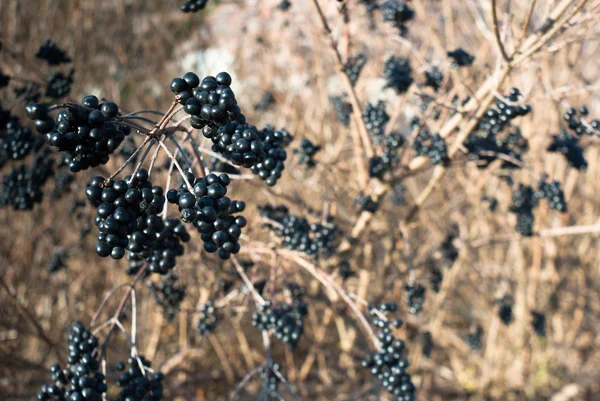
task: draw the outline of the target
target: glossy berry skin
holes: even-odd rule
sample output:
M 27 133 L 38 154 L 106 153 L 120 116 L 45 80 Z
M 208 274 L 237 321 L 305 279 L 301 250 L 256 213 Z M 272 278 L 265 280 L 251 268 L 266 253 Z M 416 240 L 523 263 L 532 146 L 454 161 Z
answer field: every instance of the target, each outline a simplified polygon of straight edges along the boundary
M 188 87 L 192 89 L 197 87 L 200 83 L 200 81 L 199 76 L 192 72 L 186 72 L 188 73 L 184 74 L 183 79 L 187 84 Z
M 99 341 L 92 333 L 79 323 L 75 323 L 70 327 L 68 335 L 68 355 L 67 360 L 69 367 L 63 369 L 59 364 L 55 364 L 50 367 L 51 379 L 51 385 L 42 385 L 36 397 L 41 401 L 101 401 L 106 395 L 107 388 L 105 376 L 99 372 L 100 362 L 94 352 L 99 347 Z
M 205 136 L 209 137 L 220 127 L 232 122 L 245 123 L 245 117 L 241 113 L 236 101 L 235 95 L 229 86 L 232 82 L 231 76 L 225 72 L 218 73 L 216 77 L 210 76 L 205 77 L 201 80 L 196 74 L 189 72 L 182 78 L 174 78 L 171 83 L 171 90 L 178 95 L 178 99 L 184 106 L 184 111 L 190 115 L 190 124 L 193 128 L 202 129 Z
M 283 304 L 278 307 L 273 307 L 270 301 L 263 305 L 259 306 L 258 311 L 253 313 L 252 318 L 252 325 L 259 330 L 274 330 L 275 337 L 282 341 L 292 349 L 296 347 L 303 334 L 304 328 L 304 318 L 308 312 L 306 303 L 302 298 L 301 294 L 293 295 L 293 304 Z
M 35 121 L 36 130 L 45 135 L 49 144 L 64 154 L 64 162 L 72 172 L 78 172 L 107 163 L 111 154 L 116 150 L 130 132 L 128 127 L 115 122 L 114 118 L 118 112 L 118 106 L 110 101 L 100 105 L 96 96 L 85 96 L 82 101 L 81 105 L 68 106 L 58 112 L 54 120 L 43 112 L 44 106 L 34 105 L 28 105 L 29 112 L 28 117 L 33 118 L 43 117 Z
M 227 190 L 230 180 L 227 174 L 216 175 L 210 174 L 203 178 L 197 178 L 188 173 L 188 181 L 193 185 L 192 192 L 188 191 L 186 185 L 182 184 L 178 191 L 170 191 L 166 194 L 169 202 L 177 204 L 179 208 L 181 220 L 185 223 L 189 223 L 196 227 L 204 244 L 204 250 L 210 253 L 218 252 L 220 259 L 228 259 L 232 253 L 238 253 L 240 249 L 238 242 L 242 227 L 236 222 L 245 222 L 245 220 L 238 220 L 243 216 L 235 216 L 245 209 L 245 202 L 233 201 L 226 196 Z
M 184 79 L 180 78 L 175 78 L 171 81 L 170 86 L 170 88 L 173 93 L 178 94 L 184 91 L 189 89 L 187 83 Z
M 103 257 L 110 256 L 114 259 L 122 259 L 125 255 L 125 251 L 139 252 L 150 249 L 153 245 L 155 231 L 163 229 L 163 222 L 157 215 L 162 212 L 166 200 L 161 187 L 153 187 L 149 180 L 148 173 L 145 169 L 139 169 L 134 179 L 122 180 L 105 182 L 101 177 L 94 177 L 86 189 L 86 196 L 92 205 L 97 208 L 96 223 L 99 229 L 98 242 L 96 249 L 98 255 Z
M 362 367 L 369 370 L 371 373 L 381 384 L 396 400 L 415 400 L 415 388 L 411 376 L 408 372 L 409 362 L 405 356 L 406 350 L 406 346 L 404 341 L 395 337 L 392 331 L 392 327 L 398 328 L 402 325 L 401 321 L 392 323 L 387 320 L 376 318 L 374 322 L 380 329 L 377 338 L 379 342 L 380 349 L 369 354 L 366 357 L 361 363 Z
M 48 107 L 44 104 L 35 103 L 31 103 L 31 104 L 26 105 L 25 110 L 28 117 L 33 120 L 40 120 L 45 119 L 48 115 Z

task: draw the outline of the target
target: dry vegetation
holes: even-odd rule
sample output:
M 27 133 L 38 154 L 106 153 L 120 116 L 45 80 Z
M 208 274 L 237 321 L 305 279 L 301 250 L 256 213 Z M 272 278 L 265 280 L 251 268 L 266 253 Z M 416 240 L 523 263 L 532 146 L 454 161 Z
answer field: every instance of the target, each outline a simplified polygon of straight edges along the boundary
M 271 357 L 280 363 L 292 387 L 302 400 L 391 400 L 359 364 L 367 349 L 374 348 L 367 332 L 349 303 L 367 313 L 359 298 L 374 303 L 397 301 L 405 324 L 398 334 L 406 339 L 413 378 L 420 400 L 598 400 L 600 392 L 600 319 L 600 235 L 600 138 L 582 139 L 589 166 L 584 172 L 570 168 L 563 156 L 545 151 L 552 138 L 562 128 L 565 109 L 587 104 L 593 117 L 600 116 L 598 43 L 600 1 L 498 0 L 496 27 L 493 22 L 490 1 L 450 0 L 410 0 L 416 14 L 404 38 L 378 17 L 372 28 L 364 6 L 355 0 L 347 0 L 349 20 L 346 24 L 335 1 L 319 0 L 330 34 L 326 33 L 313 0 L 294 1 L 288 13 L 276 9 L 277 1 L 221 1 L 199 14 L 180 14 L 177 2 L 32 0 L 27 2 L 7 0 L 0 4 L 1 41 L 26 59 L 17 61 L 2 51 L 0 65 L 5 72 L 32 77 L 40 71 L 32 54 L 42 41 L 51 37 L 73 56 L 77 79 L 70 98 L 77 100 L 89 92 L 118 103 L 123 110 L 167 109 L 172 101 L 168 81 L 191 69 L 202 76 L 231 70 L 238 102 L 254 125 L 284 127 L 295 136 L 294 148 L 304 136 L 322 147 L 316 168 L 304 172 L 292 154 L 282 180 L 272 190 L 256 179 L 234 182 L 234 197 L 248 202 L 248 221 L 240 259 L 252 259 L 251 280 L 269 279 L 269 298 L 286 299 L 281 290 L 288 281 L 306 286 L 309 309 L 304 338 L 292 353 L 279 342 L 272 344 Z M 80 242 L 79 229 L 94 218 L 89 205 L 72 214 L 70 202 L 82 198 L 87 179 L 96 174 L 86 170 L 75 180 L 70 195 L 59 201 L 48 198 L 31 212 L 0 211 L 0 400 L 33 399 L 50 366 L 65 349 L 66 327 L 76 319 L 88 325 L 103 298 L 114 288 L 131 280 L 124 272 L 125 263 L 94 256 L 95 231 Z M 239 296 L 212 337 L 197 336 L 195 308 L 215 294 L 220 278 L 232 279 L 233 264 L 204 253 L 197 237 L 188 246 L 175 271 L 189 291 L 175 320 L 167 321 L 142 282 L 136 290 L 138 349 L 167 375 L 165 400 L 229 400 L 241 379 L 266 359 L 260 332 L 250 326 L 252 298 Z M 536 209 L 535 237 L 524 238 L 515 233 L 510 189 L 499 177 L 503 171 L 498 162 L 479 170 L 461 153 L 461 143 L 489 104 L 512 87 L 520 88 L 534 112 L 516 122 L 531 146 L 524 160 L 527 168 L 511 172 L 515 183 L 535 184 L 542 171 L 563 183 L 570 212 L 561 214 L 543 205 Z M 432 166 L 407 148 L 402 166 L 386 184 L 364 175 L 367 151 L 355 120 L 348 129 L 339 123 L 328 97 L 348 93 L 347 83 L 338 70 L 332 43 L 342 59 L 362 51 L 369 59 L 354 90 L 360 104 L 385 99 L 393 129 L 412 136 L 411 118 L 419 115 L 429 128 L 445 137 L 453 160 L 448 167 Z M 340 230 L 338 253 L 313 265 L 278 246 L 278 240 L 261 227 L 256 205 L 286 203 L 295 214 L 306 214 L 306 208 L 331 211 Z M 390 54 L 410 57 L 416 84 L 402 97 L 383 89 L 382 64 Z M 411 276 L 428 288 L 423 311 L 417 316 L 407 313 L 403 288 Z M 462 46 L 477 57 L 472 68 L 451 69 L 445 52 Z M 423 86 L 423 72 L 433 64 L 446 73 L 443 88 L 436 94 Z M 506 293 L 514 296 L 514 321 L 508 327 L 500 322 L 496 300 Z M 55 250 L 71 251 L 67 269 L 50 274 L 45 267 Z M 113 336 L 108 355 L 110 365 L 129 352 L 125 337 L 120 334 Z M 362 192 L 381 202 L 376 214 L 357 210 L 353 200 Z M 445 263 L 439 248 L 449 231 L 460 256 L 452 263 Z M 546 312 L 546 337 L 536 336 L 530 323 L 532 310 Z M 464 337 L 479 324 L 483 329 L 482 349 L 471 352 Z M 406 186 L 406 204 L 398 207 L 388 200 L 394 182 Z M 358 275 L 343 282 L 336 273 L 335 263 L 347 259 Z M 277 103 L 266 112 L 252 109 L 264 91 L 272 91 Z M 238 399 L 255 400 L 263 384 L 256 378 L 248 383 Z M 444 278 L 438 294 L 429 285 L 432 266 L 442 269 Z M 429 358 L 422 354 L 424 332 L 431 332 L 435 346 Z M 492 213 L 480 199 L 485 194 L 498 198 L 498 209 Z M 121 294 L 111 299 L 101 315 L 107 320 L 117 307 Z M 114 156 L 105 171 L 114 172 L 124 160 Z M 423 113 L 424 95 L 435 95 L 435 102 Z M 540 29 L 551 15 L 556 21 L 545 34 Z M 131 325 L 131 308 L 125 308 L 124 325 Z M 508 58 L 503 59 L 496 33 Z M 295 398 L 282 390 L 284 400 Z M 162 153 L 157 165 L 168 159 Z M 442 112 L 434 121 L 433 110 Z

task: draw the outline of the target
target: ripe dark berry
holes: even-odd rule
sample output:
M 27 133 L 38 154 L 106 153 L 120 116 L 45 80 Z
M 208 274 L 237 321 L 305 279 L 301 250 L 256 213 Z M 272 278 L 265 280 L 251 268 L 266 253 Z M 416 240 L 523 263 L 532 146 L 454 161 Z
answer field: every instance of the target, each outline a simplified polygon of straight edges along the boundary
M 452 66 L 456 68 L 460 67 L 471 66 L 475 58 L 475 57 L 460 48 L 453 51 L 448 52 L 447 54 L 452 60 Z
M 367 57 L 364 54 L 360 53 L 355 56 L 348 57 L 347 61 L 344 65 L 344 71 L 351 81 L 352 85 L 355 85 L 359 78 L 361 72 L 367 61 Z
M 403 57 L 391 56 L 385 62 L 383 72 L 383 76 L 386 80 L 385 88 L 390 88 L 395 90 L 397 94 L 405 93 L 413 83 L 413 79 L 411 76 L 411 69 L 409 60 Z
M 71 59 L 67 56 L 65 52 L 58 47 L 56 43 L 50 40 L 48 40 L 40 46 L 36 54 L 36 58 L 42 59 L 46 61 L 51 66 L 58 65 L 64 63 L 70 63 Z

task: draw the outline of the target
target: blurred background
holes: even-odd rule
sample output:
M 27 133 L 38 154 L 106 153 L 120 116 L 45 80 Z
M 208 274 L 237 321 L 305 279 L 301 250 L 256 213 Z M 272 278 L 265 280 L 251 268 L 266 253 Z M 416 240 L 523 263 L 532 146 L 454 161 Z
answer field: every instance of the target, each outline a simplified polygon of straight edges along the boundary
M 407 343 L 410 371 L 420 400 L 599 400 L 600 259 L 598 230 L 561 236 L 559 227 L 600 224 L 600 138 L 587 136 L 581 140 L 588 166 L 586 170 L 573 169 L 562 155 L 545 150 L 564 126 L 563 116 L 568 107 L 587 106 L 592 117 L 600 116 L 598 94 L 598 1 L 589 1 L 541 50 L 512 70 L 497 94 L 503 96 L 517 86 L 534 111 L 515 122 L 530 145 L 523 162 L 528 168 L 509 171 L 514 182 L 535 185 L 542 172 L 563 184 L 569 212 L 559 213 L 542 204 L 535 211 L 535 232 L 548 234 L 524 238 L 515 233 L 515 216 L 509 212 L 511 192 L 501 168 L 479 169 L 464 157 L 453 163 L 424 205 L 406 225 L 410 235 L 406 242 L 399 228 L 435 170 L 430 164 L 394 182 L 394 187 L 344 257 L 353 276 L 341 278 L 339 261 L 320 260 L 319 265 L 350 293 L 373 304 L 396 301 L 405 324 L 398 333 Z M 295 214 L 313 219 L 326 209 L 334 216 L 340 242 L 350 235 L 361 213 L 361 196 L 370 191 L 357 177 L 352 136 L 356 126 L 339 121 L 332 96 L 349 97 L 313 1 L 292 0 L 288 10 L 278 0 L 212 1 L 199 13 L 181 13 L 178 1 L 104 0 L 100 1 L 4 0 L 0 5 L 0 69 L 9 75 L 35 80 L 58 68 L 42 65 L 33 55 L 46 38 L 54 40 L 73 59 L 74 83 L 69 99 L 76 101 L 89 94 L 116 102 L 122 110 L 168 109 L 173 99 L 168 82 L 190 70 L 202 76 L 229 71 L 236 97 L 250 123 L 285 128 L 296 138 L 289 148 L 297 148 L 303 137 L 322 147 L 313 169 L 304 169 L 290 150 L 284 176 L 273 189 L 256 179 L 233 182 L 232 197 L 247 202 L 247 246 L 278 247 L 278 241 L 262 226 L 257 206 L 285 204 Z M 117 156 L 101 171 L 80 172 L 59 200 L 49 196 L 29 213 L 0 208 L 0 400 L 33 400 L 57 355 L 51 347 L 66 350 L 67 327 L 76 320 L 87 324 L 105 296 L 114 288 L 132 279 L 125 274 L 126 260 L 116 261 L 96 257 L 92 208 L 85 202 L 84 189 L 90 177 L 115 171 L 127 157 Z M 412 120 L 418 116 L 435 133 L 500 69 L 501 57 L 496 42 L 489 1 L 453 0 L 414 0 L 406 3 L 416 12 L 402 36 L 366 1 L 348 0 L 342 13 L 337 1 L 319 0 L 342 60 L 361 53 L 368 59 L 354 88 L 361 105 L 383 101 L 391 118 L 389 129 L 410 138 L 414 136 Z M 137 333 L 139 350 L 166 374 L 164 400 L 229 400 L 241 378 L 265 360 L 260 333 L 250 325 L 253 305 L 247 298 L 222 311 L 223 318 L 211 337 L 197 335 L 195 307 L 220 295 L 224 281 L 241 284 L 230 262 L 205 254 L 195 234 L 175 272 L 188 291 L 179 311 L 169 320 L 142 284 L 137 291 Z M 293 264 L 278 260 L 276 287 L 295 282 L 306 288 L 309 307 L 304 336 L 294 351 L 277 343 L 271 352 L 296 392 L 304 400 L 389 400 L 393 399 L 359 363 L 371 345 L 351 311 L 340 299 L 332 301 L 318 281 Z M 532 1 L 499 0 L 497 6 L 500 33 L 509 52 L 517 47 Z M 391 55 L 410 58 L 414 85 L 405 95 L 386 88 L 382 72 L 385 60 Z M 537 35 L 555 8 L 580 2 L 544 1 L 534 5 L 526 35 Z M 427 288 L 422 312 L 409 314 L 405 286 L 412 279 Z M 253 281 L 270 279 L 272 262 L 251 252 L 240 257 L 255 262 L 250 274 Z M 471 67 L 454 69 L 446 53 L 460 47 L 476 57 Z M 109 365 L 127 357 L 127 339 L 115 334 L 109 349 Z M 426 87 L 425 73 L 436 66 L 445 76 L 438 92 Z M 248 383 L 237 399 L 255 400 L 263 384 L 257 378 Z M 545 314 L 544 336 L 532 324 L 533 312 Z M 509 304 L 514 314 L 510 324 L 503 323 L 500 310 Z M 48 269 L 57 255 L 64 258 L 64 268 Z M 408 145 L 402 159 L 407 163 L 416 156 Z M 106 305 L 106 318 L 119 302 L 115 297 Z M 7 90 L 0 98 L 4 107 L 12 102 Z M 14 105 L 12 113 L 23 116 L 22 106 Z M 156 164 L 166 173 L 163 157 Z M 118 375 L 110 365 L 108 379 Z

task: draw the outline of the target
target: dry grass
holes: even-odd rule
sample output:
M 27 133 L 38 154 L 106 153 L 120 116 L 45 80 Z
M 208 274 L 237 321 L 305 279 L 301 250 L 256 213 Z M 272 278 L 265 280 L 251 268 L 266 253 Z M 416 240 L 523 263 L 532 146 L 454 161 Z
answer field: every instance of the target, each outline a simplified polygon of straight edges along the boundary
M 406 206 L 393 206 L 386 197 L 387 187 L 364 182 L 359 166 L 365 160 L 358 136 L 338 123 L 328 97 L 347 92 L 312 1 L 295 1 L 288 14 L 275 10 L 276 1 L 224 2 L 197 16 L 178 13 L 176 2 L 107 1 L 90 2 L 6 0 L 0 4 L 0 32 L 3 41 L 28 58 L 27 64 L 16 62 L 0 52 L 2 69 L 18 75 L 37 74 L 31 53 L 44 38 L 52 38 L 73 54 L 77 73 L 73 99 L 92 92 L 116 101 L 125 110 L 148 108 L 166 110 L 172 101 L 167 82 L 191 68 L 203 76 L 224 68 L 234 72 L 236 95 L 249 120 L 260 127 L 268 123 L 287 128 L 297 139 L 305 137 L 322 146 L 317 168 L 305 173 L 292 158 L 282 181 L 271 191 L 260 181 L 235 182 L 234 196 L 250 204 L 243 257 L 255 259 L 251 280 L 274 277 L 277 289 L 290 280 L 306 285 L 311 303 L 305 336 L 293 354 L 275 343 L 272 357 L 281 363 L 293 387 L 304 400 L 390 400 L 389 394 L 378 391 L 358 362 L 371 345 L 358 319 L 331 285 L 325 287 L 290 256 L 261 253 L 278 245 L 262 227 L 254 206 L 265 203 L 287 203 L 298 215 L 308 207 L 332 210 L 346 239 L 341 249 L 359 275 L 346 281 L 343 288 L 372 302 L 396 300 L 407 323 L 400 333 L 407 338 L 411 370 L 421 400 L 598 400 L 599 389 L 600 259 L 598 230 L 566 236 L 558 227 L 599 225 L 600 160 L 598 139 L 585 139 L 588 170 L 577 173 L 561 156 L 544 151 L 555 133 L 559 132 L 565 107 L 587 104 L 594 116 L 600 112 L 597 94 L 600 2 L 591 0 L 545 43 L 533 54 L 512 58 L 520 63 L 506 71 L 492 24 L 490 2 L 411 0 L 416 16 L 405 38 L 399 38 L 388 25 L 379 23 L 371 30 L 364 6 L 348 0 L 350 21 L 345 25 L 334 1 L 320 1 L 342 59 L 361 51 L 370 59 L 355 90 L 360 104 L 384 98 L 396 129 L 410 136 L 410 118 L 421 114 L 421 93 L 432 93 L 421 86 L 424 69 L 437 64 L 448 77 L 435 101 L 450 106 L 454 97 L 474 99 L 465 106 L 466 116 L 450 127 L 454 111 L 440 106 L 441 117 L 434 121 L 428 111 L 424 119 L 432 130 L 444 133 L 451 147 L 460 150 L 456 138 L 468 134 L 476 106 L 517 85 L 535 111 L 518 123 L 531 148 L 525 161 L 529 169 L 513 172 L 515 182 L 533 183 L 542 171 L 564 183 L 570 212 L 564 216 L 541 205 L 536 211 L 536 231 L 543 234 L 527 239 L 514 235 L 513 215 L 508 213 L 510 190 L 499 178 L 498 165 L 481 171 L 457 155 L 450 169 L 432 168 L 407 152 L 405 160 L 414 170 L 402 175 L 408 198 Z M 69 211 L 69 200 L 48 200 L 29 214 L 0 209 L 0 276 L 7 287 L 0 287 L 0 400 L 31 399 L 47 377 L 46 368 L 58 358 L 54 346 L 64 355 L 66 326 L 77 319 L 87 324 L 106 293 L 130 279 L 123 272 L 125 263 L 95 258 L 92 235 L 79 242 L 78 228 L 93 217 L 88 208 L 79 217 Z M 168 400 L 228 400 L 241 378 L 265 360 L 261 337 L 250 325 L 251 300 L 235 301 L 243 310 L 222 322 L 211 342 L 195 334 L 195 314 L 181 311 L 172 323 L 165 320 L 143 285 L 137 291 L 137 331 L 139 350 L 168 372 Z M 176 268 L 189 293 L 183 308 L 190 311 L 218 290 L 217 279 L 230 276 L 232 263 L 220 263 L 199 250 L 197 238 Z M 531 1 L 498 1 L 498 34 L 509 56 L 522 44 L 521 35 Z M 428 284 L 431 263 L 444 267 L 444 280 L 439 294 L 429 288 L 423 312 L 417 318 L 406 313 L 403 294 L 411 262 L 418 282 Z M 391 54 L 410 57 L 417 81 L 407 96 L 398 97 L 384 87 L 381 72 L 384 59 Z M 524 37 L 535 39 L 551 11 L 566 5 L 565 18 L 579 1 L 537 1 Z M 451 71 L 445 52 L 461 46 L 476 55 L 474 67 Z M 515 321 L 508 327 L 499 322 L 495 300 L 507 292 L 515 298 Z M 458 259 L 450 266 L 441 262 L 438 248 L 450 229 L 457 234 Z M 353 199 L 361 192 L 382 196 L 380 209 L 374 216 L 356 211 Z M 73 250 L 66 270 L 50 275 L 45 267 L 55 249 Z M 477 324 L 484 328 L 483 350 L 471 353 L 462 338 Z M 530 326 L 530 310 L 547 312 L 547 338 L 537 337 Z M 255 112 L 252 107 L 266 89 L 274 93 L 278 103 L 267 112 Z M 112 363 L 128 352 L 124 336 L 114 336 L 108 356 Z M 435 347 L 430 359 L 423 356 L 420 345 L 424 331 L 432 332 Z M 493 214 L 479 200 L 484 193 L 498 198 L 499 208 Z M 255 399 L 262 383 L 251 380 L 240 399 Z M 80 200 L 86 179 L 79 177 L 70 197 Z M 494 89 L 501 71 L 507 72 L 500 88 Z M 119 299 L 113 299 L 105 309 L 113 312 Z M 107 170 L 114 171 L 120 164 L 114 160 Z M 325 260 L 320 267 L 332 272 Z

